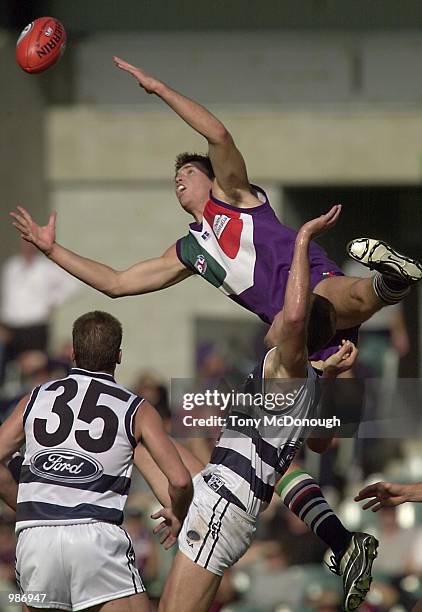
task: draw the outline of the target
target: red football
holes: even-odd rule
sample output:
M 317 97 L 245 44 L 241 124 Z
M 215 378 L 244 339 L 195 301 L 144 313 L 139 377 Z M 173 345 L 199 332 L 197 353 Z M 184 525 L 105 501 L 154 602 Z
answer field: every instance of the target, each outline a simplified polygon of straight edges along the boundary
M 66 33 L 64 27 L 57 19 L 50 17 L 41 17 L 27 25 L 18 38 L 16 49 L 16 58 L 19 65 L 25 72 L 32 73 L 39 73 L 44 71 L 57 62 L 63 53 L 66 45 Z

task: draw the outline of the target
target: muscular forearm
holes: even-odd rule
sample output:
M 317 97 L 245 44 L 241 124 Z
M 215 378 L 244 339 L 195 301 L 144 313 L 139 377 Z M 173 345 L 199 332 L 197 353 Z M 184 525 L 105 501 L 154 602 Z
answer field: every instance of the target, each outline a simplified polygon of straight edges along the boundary
M 108 295 L 112 295 L 117 282 L 117 272 L 108 266 L 81 256 L 58 244 L 55 242 L 50 252 L 46 253 L 47 257 L 75 277 L 79 279 L 88 285 Z
M 137 295 L 152 292 L 166 288 L 187 278 L 193 273 L 186 269 L 179 261 L 174 247 L 170 247 L 171 254 L 143 261 L 138 263 L 123 271 L 117 271 L 106 265 L 80 256 L 65 248 L 55 243 L 48 255 L 50 259 L 67 271 L 87 284 L 113 298 L 131 295 Z
M 171 500 L 171 507 L 173 512 L 180 522 L 183 522 L 187 514 L 193 495 L 193 490 L 192 481 L 190 480 L 183 486 L 175 486 L 170 483 L 169 484 L 168 492 Z
M 299 323 L 306 321 L 309 308 L 310 284 L 309 250 L 310 240 L 306 233 L 299 232 L 296 239 L 292 263 L 286 288 L 283 312 L 285 321 L 296 321 Z
M 217 144 L 223 139 L 230 137 L 224 125 L 211 113 L 206 108 L 169 87 L 165 83 L 158 83 L 154 93 L 159 97 L 190 126 L 207 139 L 210 144 Z

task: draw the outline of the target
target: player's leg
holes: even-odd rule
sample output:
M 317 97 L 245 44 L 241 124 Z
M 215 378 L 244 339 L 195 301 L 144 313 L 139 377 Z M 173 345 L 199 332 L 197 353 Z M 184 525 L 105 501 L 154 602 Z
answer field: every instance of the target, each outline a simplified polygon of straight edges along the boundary
M 411 286 L 422 279 L 422 265 L 408 256 L 399 253 L 382 241 L 366 238 L 359 238 L 348 244 L 348 254 L 357 261 L 377 272 L 373 278 L 359 278 L 332 276 L 324 279 L 315 286 L 314 292 L 330 300 L 336 309 L 338 317 L 338 329 L 346 329 L 360 324 L 369 318 L 383 306 L 396 303 L 404 299 L 410 290 Z
M 198 565 L 179 550 L 176 555 L 161 598 L 159 606 L 159 612 L 207 612 L 211 606 L 219 586 L 222 576 L 212 573 L 206 569 Z
M 348 612 L 356 609 L 364 600 L 369 590 L 372 579 L 371 573 L 373 562 L 377 554 L 378 542 L 372 535 L 365 533 L 354 533 L 347 530 L 327 502 L 319 485 L 311 476 L 302 470 L 296 465 L 292 465 L 277 485 L 276 490 L 286 507 L 290 510 L 312 530 L 314 534 L 330 547 L 333 552 L 331 571 L 343 577 L 344 599 L 344 609 Z
M 360 278 L 341 276 L 333 276 L 324 279 L 317 284 L 313 292 L 329 300 L 333 305 L 337 314 L 337 329 L 348 329 L 359 325 L 369 318 L 387 304 L 380 299 L 373 289 L 373 283 L 371 278 Z
M 138 593 L 138 594 L 113 600 L 96 606 L 84 609 L 85 612 L 151 612 L 150 602 L 146 593 Z

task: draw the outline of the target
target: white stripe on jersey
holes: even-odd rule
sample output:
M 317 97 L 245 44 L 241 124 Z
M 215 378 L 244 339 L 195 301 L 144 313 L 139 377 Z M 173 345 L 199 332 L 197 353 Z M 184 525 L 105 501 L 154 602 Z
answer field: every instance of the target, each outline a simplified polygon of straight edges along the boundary
M 254 427 L 251 435 L 233 431 L 228 424 L 224 430 L 214 450 L 209 464 L 205 467 L 203 474 L 213 486 L 213 490 L 222 492 L 223 497 L 229 493 L 234 495 L 248 514 L 255 516 L 266 508 L 272 496 L 272 489 L 281 476 L 287 469 L 300 446 L 306 428 L 299 425 L 286 426 L 277 422 L 269 427 L 262 426 Z M 261 423 L 266 422 L 261 418 L 265 415 L 279 417 L 290 416 L 294 419 L 309 419 L 317 416 L 317 375 L 308 362 L 306 379 L 298 380 L 292 405 L 283 410 L 273 411 L 254 408 L 261 419 Z M 255 387 L 255 393 L 260 393 L 264 396 L 269 393 L 279 393 L 282 388 L 282 381 L 270 381 L 264 377 L 265 364 L 272 349 L 265 356 L 260 373 L 261 380 L 256 376 L 255 381 L 260 384 Z M 247 417 L 247 407 L 235 411 Z M 220 481 L 210 479 L 214 474 Z M 268 463 L 270 458 L 273 465 Z
M 250 460 L 252 466 L 260 478 L 266 482 L 274 483 L 276 476 L 274 467 L 265 462 L 257 453 L 253 444 L 251 446 L 251 439 L 245 435 L 237 433 L 235 437 L 230 437 L 230 432 L 225 433 L 221 437 L 218 444 L 219 448 L 223 448 L 235 450 L 238 453 Z M 270 444 L 269 439 L 265 439 Z
M 34 391 L 25 413 L 26 450 L 19 483 L 17 506 L 17 532 L 27 524 L 50 525 L 55 523 L 55 515 L 60 525 L 65 523 L 68 514 L 70 523 L 97 520 L 104 520 L 119 523 L 122 519 L 122 512 L 128 493 L 133 462 L 133 449 L 136 444 L 133 430 L 134 416 L 143 400 L 116 382 L 111 374 L 74 369 L 68 377 L 43 384 Z

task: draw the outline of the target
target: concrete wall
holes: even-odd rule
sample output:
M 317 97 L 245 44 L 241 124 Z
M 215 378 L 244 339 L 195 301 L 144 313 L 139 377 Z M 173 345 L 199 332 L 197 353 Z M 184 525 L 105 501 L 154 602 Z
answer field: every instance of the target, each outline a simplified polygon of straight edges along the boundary
M 23 73 L 17 66 L 15 60 L 15 41 L 8 35 L 0 31 L 0 82 L 2 82 L 0 100 L 0 161 L 1 208 L 0 239 L 0 261 L 4 260 L 18 246 L 18 237 L 9 223 L 8 211 L 14 208 L 17 203 L 26 203 L 37 215 L 44 216 L 49 207 L 49 194 L 46 180 L 45 161 L 44 98 L 40 83 L 33 76 Z
M 393 31 L 317 31 L 256 30 L 252 31 L 143 32 L 122 34 L 102 33 L 85 38 L 71 48 L 75 66 L 74 101 L 85 104 L 136 104 L 142 106 L 156 104 L 153 98 L 140 91 L 129 75 L 117 73 L 112 60 L 113 55 L 117 55 L 161 78 L 176 88 L 206 104 L 217 103 L 247 107 L 251 105 L 315 108 L 315 106 L 362 105 L 420 104 L 422 100 L 422 82 L 417 78 L 422 60 L 422 30 Z

